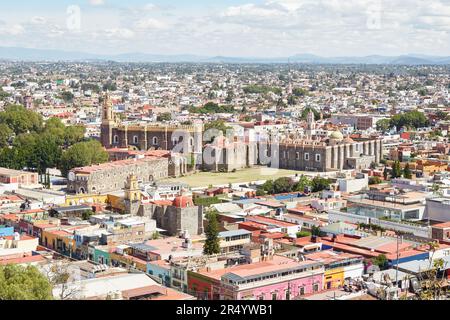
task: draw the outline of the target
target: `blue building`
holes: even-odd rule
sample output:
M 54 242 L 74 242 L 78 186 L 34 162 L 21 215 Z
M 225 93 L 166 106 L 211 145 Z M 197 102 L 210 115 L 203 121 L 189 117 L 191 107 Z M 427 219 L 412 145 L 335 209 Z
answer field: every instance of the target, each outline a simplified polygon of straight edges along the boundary
M 0 237 L 14 236 L 14 229 L 13 227 L 9 227 L 2 225 L 0 225 Z

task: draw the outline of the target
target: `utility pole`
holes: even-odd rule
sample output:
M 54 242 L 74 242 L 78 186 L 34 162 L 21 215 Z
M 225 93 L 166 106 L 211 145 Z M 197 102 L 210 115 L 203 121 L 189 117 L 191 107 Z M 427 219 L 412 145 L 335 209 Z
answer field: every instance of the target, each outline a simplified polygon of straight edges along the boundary
M 396 270 L 396 285 L 398 285 L 398 273 L 399 257 L 399 241 L 400 237 L 398 233 L 397 234 L 397 253 Z

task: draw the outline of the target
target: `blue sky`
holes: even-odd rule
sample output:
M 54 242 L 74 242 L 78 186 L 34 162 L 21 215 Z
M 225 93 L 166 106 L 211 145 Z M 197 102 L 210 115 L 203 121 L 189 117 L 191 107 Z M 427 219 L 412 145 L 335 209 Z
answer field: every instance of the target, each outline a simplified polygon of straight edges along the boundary
M 161 54 L 183 54 L 272 57 L 308 53 L 329 56 L 383 54 L 392 55 L 415 53 L 438 55 L 450 55 L 450 0 L 248 0 L 71 0 L 24 0 L 20 1 L 0 1 L 0 46 L 13 46 L 90 52 L 95 53 L 115 53 L 138 52 Z

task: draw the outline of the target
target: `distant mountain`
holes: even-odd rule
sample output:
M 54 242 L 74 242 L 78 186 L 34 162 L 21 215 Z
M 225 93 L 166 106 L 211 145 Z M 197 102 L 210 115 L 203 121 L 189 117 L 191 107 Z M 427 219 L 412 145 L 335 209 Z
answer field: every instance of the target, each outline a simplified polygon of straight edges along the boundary
M 139 52 L 113 55 L 105 55 L 95 54 L 73 51 L 69 51 L 46 49 L 36 49 L 13 47 L 0 47 L 0 59 L 24 61 L 92 61 L 96 60 L 103 61 L 130 62 L 181 62 L 204 63 L 289 63 L 322 64 L 385 64 L 416 65 L 437 65 L 450 64 L 450 57 L 446 57 L 432 56 L 420 54 L 412 54 L 397 56 L 391 56 L 373 55 L 358 57 L 354 56 L 344 57 L 323 57 L 312 54 L 298 54 L 288 57 L 276 57 L 272 58 L 258 57 L 236 57 L 218 56 L 212 57 L 186 54 L 182 55 L 168 55 L 140 53 Z

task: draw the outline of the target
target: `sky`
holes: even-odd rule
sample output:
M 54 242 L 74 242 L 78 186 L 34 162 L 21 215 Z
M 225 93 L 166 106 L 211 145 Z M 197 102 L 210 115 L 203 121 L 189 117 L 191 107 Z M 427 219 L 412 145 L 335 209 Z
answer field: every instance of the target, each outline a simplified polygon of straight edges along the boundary
M 410 53 L 442 56 L 450 55 L 450 0 L 126 0 L 23 0 L 19 1 L 0 1 L 0 46 L 66 50 L 100 54 L 116 54 L 136 52 L 152 54 L 191 54 L 207 56 L 262 57 L 283 57 L 306 53 L 327 56 L 401 55 Z

